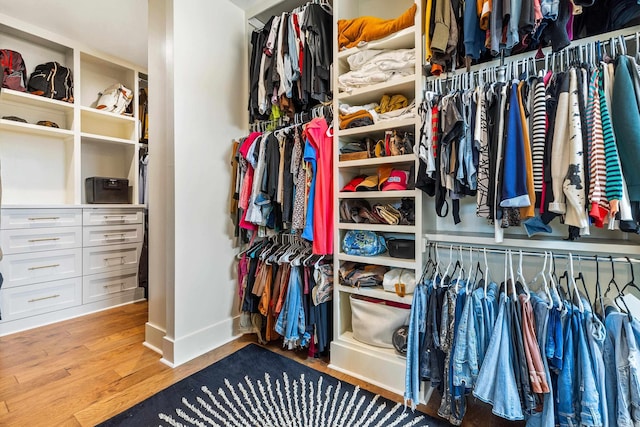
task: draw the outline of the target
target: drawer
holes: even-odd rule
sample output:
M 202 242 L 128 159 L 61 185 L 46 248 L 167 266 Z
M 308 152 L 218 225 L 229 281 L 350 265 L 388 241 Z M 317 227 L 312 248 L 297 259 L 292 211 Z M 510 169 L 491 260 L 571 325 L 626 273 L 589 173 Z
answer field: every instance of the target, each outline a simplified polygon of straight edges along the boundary
M 82 225 L 82 209 L 1 209 L 0 226 L 4 229 L 32 228 L 49 227 L 55 227 L 78 226 Z
M 82 275 L 82 248 L 70 249 L 54 251 L 48 251 L 6 255 L 0 263 L 0 269 L 4 278 L 4 282 L 3 287 L 8 288 L 41 282 L 45 282 L 74 277 Z
M 119 271 L 126 268 L 137 268 L 141 248 L 142 244 L 135 244 L 114 245 L 98 247 L 83 248 L 83 274 L 87 275 L 107 272 L 112 271 Z
M 143 228 L 142 224 L 126 224 L 122 225 L 99 226 L 91 227 L 83 227 L 83 247 L 131 243 L 138 242 L 142 242 L 143 238 Z
M 2 308 L 2 320 L 12 320 L 59 310 L 81 305 L 82 301 L 82 278 L 73 278 L 12 288 L 9 288 L 0 290 L 0 305 Z
M 83 303 L 85 304 L 110 298 L 117 294 L 134 289 L 138 287 L 138 272 L 137 268 L 91 275 L 83 277 Z
M 83 211 L 83 221 L 84 225 L 105 225 L 128 224 L 141 224 L 143 221 L 143 211 L 139 209 L 97 208 L 93 209 L 89 208 L 85 208 Z
M 0 230 L 0 244 L 5 254 L 13 254 L 37 251 L 67 249 L 82 247 L 82 227 L 54 227 L 52 228 L 18 229 Z

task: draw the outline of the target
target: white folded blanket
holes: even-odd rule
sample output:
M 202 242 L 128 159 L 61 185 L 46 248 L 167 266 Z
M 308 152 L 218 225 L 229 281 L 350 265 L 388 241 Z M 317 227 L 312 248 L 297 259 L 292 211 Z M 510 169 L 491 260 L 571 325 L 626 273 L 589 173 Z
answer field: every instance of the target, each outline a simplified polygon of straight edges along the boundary
M 347 59 L 351 67 L 350 71 L 339 76 L 339 90 L 347 92 L 357 88 L 387 81 L 396 78 L 415 74 L 415 49 L 399 49 L 397 50 L 367 50 L 361 51 L 349 56 Z

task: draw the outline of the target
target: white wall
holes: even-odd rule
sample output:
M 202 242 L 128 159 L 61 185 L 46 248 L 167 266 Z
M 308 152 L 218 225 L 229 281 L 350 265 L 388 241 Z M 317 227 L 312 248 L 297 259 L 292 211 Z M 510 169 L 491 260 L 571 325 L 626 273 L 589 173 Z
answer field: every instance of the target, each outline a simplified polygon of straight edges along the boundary
M 246 126 L 245 92 L 246 47 L 244 11 L 226 1 L 188 0 L 150 1 L 150 44 L 149 57 L 150 91 L 160 105 L 151 100 L 150 116 L 163 118 L 164 123 L 150 121 L 150 147 L 154 165 L 149 171 L 153 188 L 150 197 L 150 266 L 156 271 L 150 274 L 150 309 L 147 342 L 156 347 L 157 333 L 165 326 L 166 332 L 162 345 L 163 357 L 167 363 L 175 365 L 183 363 L 234 338 L 233 319 L 236 315 L 236 276 L 233 269 L 232 230 L 227 211 L 231 181 L 229 160 L 232 139 L 242 135 Z M 164 152 L 160 157 L 153 151 L 161 139 Z M 163 298 L 168 312 L 160 313 Z M 157 70 L 165 64 L 166 73 Z

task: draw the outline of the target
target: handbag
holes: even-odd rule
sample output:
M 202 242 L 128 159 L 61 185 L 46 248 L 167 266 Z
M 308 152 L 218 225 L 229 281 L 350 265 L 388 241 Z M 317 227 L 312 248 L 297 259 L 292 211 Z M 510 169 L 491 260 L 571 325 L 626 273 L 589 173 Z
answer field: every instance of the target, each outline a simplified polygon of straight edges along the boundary
M 402 325 L 408 324 L 410 313 L 410 305 L 388 301 L 352 294 L 350 298 L 352 321 L 353 338 L 363 343 L 379 347 L 390 348 L 394 348 L 393 343 L 393 334 Z
M 410 270 L 398 268 L 394 268 L 385 273 L 383 280 L 383 287 L 386 292 L 395 292 L 398 296 L 403 297 L 407 294 L 411 294 L 414 292 L 416 285 L 415 273 Z
M 385 252 L 387 249 L 384 237 L 375 233 L 376 232 L 365 230 L 349 230 L 345 235 L 342 244 L 343 252 L 348 255 L 367 256 L 375 256 Z
M 133 99 L 133 94 L 131 90 L 119 83 L 115 83 L 100 93 L 100 96 L 97 102 L 96 108 L 106 112 L 110 112 L 116 114 L 123 114 Z

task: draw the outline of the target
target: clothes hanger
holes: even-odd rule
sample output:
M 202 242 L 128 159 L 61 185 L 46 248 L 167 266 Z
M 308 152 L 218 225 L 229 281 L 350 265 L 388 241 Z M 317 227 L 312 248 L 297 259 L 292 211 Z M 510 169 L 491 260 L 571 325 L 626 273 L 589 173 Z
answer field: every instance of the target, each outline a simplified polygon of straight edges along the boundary
M 489 280 L 490 280 L 489 275 L 489 268 L 487 260 L 487 255 L 486 248 L 487 247 L 483 248 L 483 252 L 484 262 L 485 272 L 486 278 L 485 276 L 484 291 L 484 296 L 486 299 L 487 293 L 487 288 Z
M 440 257 L 438 251 L 438 244 L 436 241 L 435 246 L 434 253 L 437 260 L 436 267 L 435 265 L 432 281 L 432 286 L 437 289 L 437 280 L 438 274 L 440 267 Z
M 605 315 L 604 296 L 601 289 L 599 271 L 599 263 L 598 256 L 596 253 L 595 257 L 596 271 L 596 300 L 599 301 L 601 310 L 601 320 L 604 320 Z
M 611 288 L 611 284 L 615 286 L 617 291 L 618 291 L 618 295 L 614 298 L 614 302 L 619 310 L 624 311 L 628 316 L 631 322 L 633 318 L 631 313 L 629 310 L 625 300 L 621 298 L 623 295 L 618 285 L 615 280 L 615 275 L 614 262 L 611 254 L 609 257 L 611 265 L 612 271 L 612 278 L 609 283 L 604 295 L 606 297 Z M 618 299 L 620 299 L 626 310 L 623 310 L 618 304 Z
M 523 256 L 521 248 L 519 251 L 519 261 L 516 278 L 521 284 L 526 294 L 526 301 L 529 301 L 531 296 L 529 287 L 527 285 L 526 280 L 522 272 L 522 264 Z
M 579 280 L 582 284 L 583 290 L 584 290 L 585 296 L 590 306 L 593 306 L 593 303 L 590 297 L 586 284 L 582 270 L 582 266 L 581 262 L 582 258 L 578 254 L 578 267 L 579 265 L 577 277 L 576 275 L 575 278 L 575 282 L 576 284 Z
M 444 274 L 442 276 L 442 281 L 448 280 L 447 279 L 449 270 L 452 264 L 453 258 L 453 246 L 450 246 L 449 257 L 449 264 L 448 264 Z
M 547 308 L 551 309 L 550 308 L 554 305 L 552 304 L 553 300 L 551 295 L 549 292 L 548 285 L 545 274 L 546 274 L 547 261 L 548 257 L 548 252 L 544 250 L 544 257 L 542 269 L 534 276 L 530 282 L 531 289 L 533 289 L 535 284 L 537 284 L 540 279 L 543 283 L 543 288 L 549 300 L 551 302 L 547 304 Z
M 548 273 L 549 278 L 549 282 L 551 285 L 551 289 L 555 298 L 554 305 L 557 303 L 558 304 L 556 308 L 559 311 L 564 311 L 564 306 L 562 303 L 562 299 L 558 291 L 557 286 L 555 270 L 555 261 L 553 252 L 550 252 L 550 259 Z
M 571 253 L 569 253 L 569 258 L 570 272 L 569 281 L 571 284 L 576 298 L 578 302 L 578 306 L 580 313 L 584 313 L 584 306 L 580 297 L 576 282 L 575 281 L 574 268 L 573 261 L 573 257 Z
M 513 269 L 513 262 L 512 253 L 511 249 L 508 250 L 509 266 L 509 277 L 511 282 L 512 294 L 512 300 L 516 302 L 517 296 L 516 282 Z
M 626 258 L 629 265 L 630 271 L 631 281 L 626 284 L 622 287 L 621 293 L 624 294 L 625 290 L 629 287 L 634 288 L 637 292 L 638 290 L 638 295 L 640 295 L 640 286 L 639 288 L 637 284 L 635 284 L 635 277 L 634 272 L 633 265 L 629 258 L 630 257 L 624 257 Z

